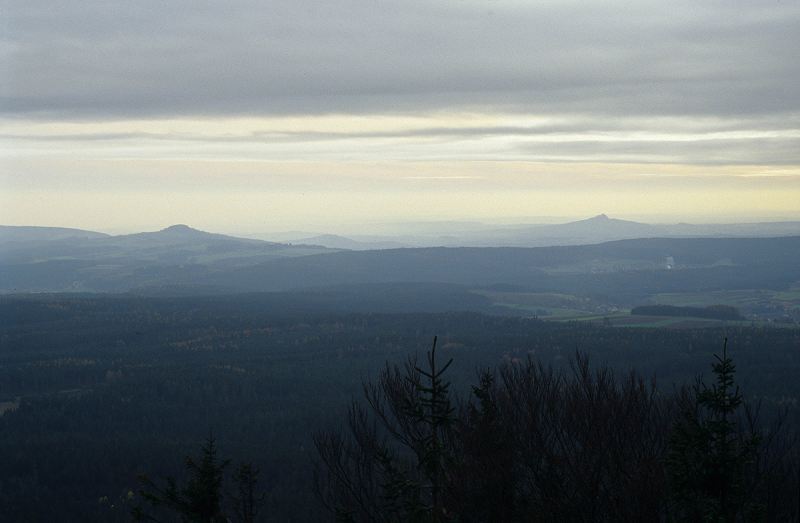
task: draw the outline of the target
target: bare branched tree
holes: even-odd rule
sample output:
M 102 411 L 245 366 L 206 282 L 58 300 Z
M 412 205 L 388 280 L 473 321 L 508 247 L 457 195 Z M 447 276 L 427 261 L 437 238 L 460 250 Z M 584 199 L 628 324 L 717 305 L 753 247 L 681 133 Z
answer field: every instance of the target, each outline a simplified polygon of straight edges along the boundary
M 325 432 L 316 434 L 315 441 L 321 460 L 316 472 L 318 492 L 325 503 L 341 521 L 446 521 L 451 517 L 445 504 L 451 469 L 454 417 L 454 408 L 451 403 L 448 383 L 442 377 L 452 360 L 440 368 L 436 359 L 436 337 L 427 356 L 427 367 L 421 368 L 413 357 L 402 368 L 386 366 L 375 383 L 364 383 L 364 391 L 367 407 L 354 402 L 348 413 L 346 432 Z
M 376 383 L 364 384 L 365 404 L 354 402 L 350 409 L 345 430 L 320 433 L 315 439 L 321 460 L 317 469 L 317 492 L 340 521 L 497 522 L 547 521 L 566 522 L 683 521 L 689 512 L 669 502 L 676 437 L 712 422 L 704 430 L 716 430 L 726 438 L 720 449 L 735 458 L 737 478 L 724 485 L 704 481 L 717 473 L 711 447 L 685 447 L 686 496 L 706 496 L 706 487 L 743 506 L 759 509 L 747 512 L 762 521 L 791 521 L 797 518 L 798 463 L 794 441 L 781 435 L 781 419 L 767 431 L 759 420 L 759 408 L 742 403 L 732 381 L 732 368 L 727 367 L 725 380 L 700 397 L 692 387 L 678 388 L 673 395 L 660 393 L 654 382 L 634 372 L 619 374 L 606 367 L 591 368 L 587 357 L 577 354 L 567 369 L 552 369 L 532 360 L 481 372 L 469 399 L 455 408 L 442 374 L 449 364 L 438 367 L 434 343 L 423 370 L 413 358 L 403 367 L 385 367 Z M 717 401 L 727 409 L 723 416 L 709 417 L 707 402 Z M 743 415 L 735 431 L 732 415 L 741 408 Z
M 505 424 L 512 427 L 512 446 L 517 450 L 513 461 L 517 482 L 515 498 L 520 506 L 517 513 L 529 516 L 536 514 L 557 521 L 657 521 L 662 509 L 662 500 L 658 493 L 663 491 L 664 477 L 661 461 L 664 455 L 671 414 L 671 403 L 658 393 L 654 384 L 632 373 L 619 380 L 608 367 L 592 371 L 585 357 L 577 355 L 571 366 L 570 374 L 555 371 L 532 361 L 501 369 L 502 382 L 500 407 Z

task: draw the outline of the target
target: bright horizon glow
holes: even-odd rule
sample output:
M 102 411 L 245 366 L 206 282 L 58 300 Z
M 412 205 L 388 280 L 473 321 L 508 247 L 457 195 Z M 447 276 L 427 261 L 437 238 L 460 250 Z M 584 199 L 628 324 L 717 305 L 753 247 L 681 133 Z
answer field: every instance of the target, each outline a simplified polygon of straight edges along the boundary
M 800 147 L 800 130 L 750 128 L 747 121 L 676 119 L 635 120 L 604 130 L 596 121 L 591 132 L 561 131 L 586 125 L 587 117 L 529 117 L 470 113 L 463 114 L 296 117 L 288 118 L 183 119 L 91 122 L 5 122 L 5 141 L 11 145 L 2 152 L 4 199 L 0 218 L 4 224 L 54 225 L 106 230 L 145 230 L 180 222 L 214 230 L 269 233 L 290 229 L 358 232 L 359 224 L 369 231 L 377 223 L 428 220 L 459 220 L 507 222 L 534 216 L 577 218 L 603 213 L 626 217 L 661 216 L 663 221 L 743 221 L 773 219 L 800 219 L 800 166 L 770 161 L 763 151 L 763 141 L 785 149 L 783 158 L 794 156 L 793 147 Z M 725 154 L 738 162 L 725 163 Z
M 252 233 L 303 230 L 318 232 L 368 232 L 388 223 L 426 221 L 534 222 L 538 216 L 564 221 L 601 214 L 650 222 L 729 222 L 800 219 L 800 66 L 793 51 L 800 28 L 800 5 L 727 4 L 594 2 L 529 4 L 512 0 L 451 2 L 409 0 L 400 7 L 359 0 L 238 2 L 225 7 L 180 1 L 144 6 L 116 2 L 58 6 L 41 0 L 10 0 L 0 42 L 0 220 L 1 224 L 64 226 L 104 231 L 154 230 L 178 222 L 213 231 Z

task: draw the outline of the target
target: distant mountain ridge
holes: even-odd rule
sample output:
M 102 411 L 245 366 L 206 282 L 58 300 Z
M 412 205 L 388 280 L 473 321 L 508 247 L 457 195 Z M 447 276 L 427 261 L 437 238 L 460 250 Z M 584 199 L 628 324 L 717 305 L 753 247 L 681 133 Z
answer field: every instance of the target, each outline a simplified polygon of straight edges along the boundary
M 0 225 L 0 244 L 10 242 L 45 241 L 59 240 L 76 238 L 80 239 L 101 238 L 109 237 L 108 234 L 85 230 L 71 228 L 57 227 L 21 226 L 12 226 Z
M 619 296 L 639 292 L 667 292 L 699 288 L 783 288 L 800 280 L 800 236 L 772 238 L 641 238 L 573 245 L 538 247 L 438 247 L 371 250 L 342 250 L 309 245 L 285 244 L 214 234 L 179 225 L 157 231 L 127 235 L 5 243 L 0 249 L 0 292 L 124 292 L 145 289 L 150 293 L 209 294 L 229 292 L 284 291 L 336 285 L 435 283 L 482 287 L 498 285 L 513 286 L 543 292 L 564 292 Z M 614 230 L 618 234 L 651 231 L 650 226 L 602 216 L 549 228 L 572 229 L 575 238 L 589 230 Z
M 201 241 L 217 241 L 232 242 L 244 244 L 255 245 L 259 244 L 276 246 L 282 244 L 275 242 L 271 242 L 260 240 L 243 238 L 221 234 L 208 232 L 192 228 L 184 224 L 176 224 L 154 232 L 144 232 L 122 235 L 113 236 L 112 238 L 117 242 L 151 243 L 155 245 L 191 243 Z
M 623 239 L 655 237 L 663 235 L 667 232 L 663 227 L 632 221 L 610 218 L 605 214 L 601 214 L 594 217 L 582 220 L 560 224 L 532 226 L 518 229 L 506 235 L 509 239 L 513 239 L 515 244 L 525 240 L 534 241 L 551 240 L 554 244 L 595 243 Z M 499 230 L 493 233 L 503 235 Z
M 318 246 L 293 245 L 241 238 L 202 231 L 183 225 L 174 225 L 158 231 L 114 236 L 84 231 L 49 228 L 8 228 L 6 236 L 15 240 L 0 243 L 0 289 L 7 291 L 32 291 L 53 290 L 76 291 L 103 291 L 111 288 L 127 289 L 145 285 L 164 285 L 176 278 L 205 271 L 253 265 L 273 258 L 303 256 L 335 251 Z
M 293 242 L 312 243 L 328 247 L 353 250 L 381 249 L 407 247 L 531 247 L 592 244 L 618 240 L 642 238 L 741 237 L 771 237 L 800 235 L 800 221 L 727 224 L 650 224 L 614 218 L 601 214 L 587 219 L 558 224 L 525 224 L 490 227 L 478 227 L 473 223 L 466 223 L 461 231 L 455 223 L 446 222 L 440 233 L 357 236 L 352 237 L 322 234 L 291 238 Z
M 324 246 L 329 248 L 351 250 L 368 250 L 387 249 L 402 248 L 406 246 L 404 243 L 397 241 L 378 241 L 370 240 L 362 241 L 338 235 L 328 234 L 314 236 L 301 238 L 293 241 L 293 243 Z
M 744 238 L 636 239 L 577 246 L 476 248 L 472 247 L 452 248 L 442 247 L 368 251 L 343 251 L 288 260 L 280 259 L 231 272 L 209 275 L 209 282 L 220 287 L 269 291 L 332 285 L 373 283 L 428 282 L 481 286 L 500 284 L 516 285 L 556 292 L 567 286 L 574 291 L 581 288 L 613 289 L 617 280 L 621 288 L 625 279 L 641 280 L 640 286 L 682 285 L 689 289 L 701 286 L 746 288 L 750 284 L 783 286 L 800 280 L 800 237 L 779 238 Z M 667 267 L 668 258 L 672 259 L 671 269 Z
M 675 224 L 651 224 L 614 218 L 603 213 L 590 218 L 558 224 L 522 224 L 492 227 L 486 224 L 463 222 L 463 228 L 459 229 L 459 222 L 442 222 L 442 230 L 438 233 L 430 233 L 435 224 L 427 224 L 429 232 L 416 234 L 364 235 L 344 235 L 325 233 L 282 233 L 253 235 L 247 238 L 203 231 L 184 224 L 176 224 L 157 231 L 118 235 L 112 235 L 86 230 L 56 227 L 16 226 L 0 226 L 0 245 L 11 242 L 35 242 L 74 239 L 114 239 L 114 243 L 170 245 L 201 240 L 214 240 L 278 246 L 311 247 L 341 250 L 367 250 L 426 247 L 532 247 L 593 244 L 625 239 L 648 238 L 737 237 L 772 237 L 800 235 L 800 221 L 711 224 L 694 224 L 682 222 Z
M 94 245 L 113 245 L 119 247 L 143 247 L 176 246 L 186 244 L 196 244 L 200 242 L 226 242 L 230 244 L 236 244 L 267 247 L 291 247 L 288 244 L 248 238 L 244 238 L 199 230 L 184 224 L 176 224 L 157 231 L 151 231 L 127 234 L 113 235 L 91 231 L 76 229 L 53 227 L 15 226 L 0 226 L 0 242 L 6 243 L 11 241 L 27 243 L 36 242 L 56 242 L 62 240 L 91 240 Z

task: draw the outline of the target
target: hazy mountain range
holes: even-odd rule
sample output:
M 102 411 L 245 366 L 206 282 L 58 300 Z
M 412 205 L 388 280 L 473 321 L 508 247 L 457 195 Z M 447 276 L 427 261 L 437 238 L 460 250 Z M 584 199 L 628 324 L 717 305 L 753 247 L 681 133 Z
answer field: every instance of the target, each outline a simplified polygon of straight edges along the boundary
M 612 218 L 602 214 L 588 219 L 560 224 L 525 224 L 498 226 L 468 222 L 447 222 L 428 224 L 411 233 L 398 234 L 341 236 L 328 234 L 300 233 L 287 233 L 276 235 L 284 241 L 319 245 L 336 249 L 367 250 L 406 247 L 433 247 L 437 246 L 460 247 L 464 246 L 485 247 L 500 247 L 504 246 L 527 247 L 563 245 L 577 245 L 625 239 L 659 237 L 766 237 L 800 235 L 800 221 L 722 224 L 650 224 Z M 265 234 L 258 237 L 269 239 L 271 235 Z
M 0 289 L 4 292 L 47 291 L 90 291 L 127 290 L 141 287 L 170 285 L 173 279 L 189 279 L 202 273 L 253 265 L 277 258 L 304 256 L 334 251 L 321 246 L 293 245 L 215 234 L 197 230 L 184 225 L 175 225 L 159 231 L 114 236 L 75 229 L 0 226 Z M 201 287 L 204 283 L 199 279 L 196 284 Z
M 0 260 L 4 263 L 31 263 L 56 260 L 89 259 L 111 264 L 124 263 L 132 259 L 143 262 L 193 264 L 237 263 L 244 260 L 249 263 L 277 257 L 315 254 L 328 251 L 326 247 L 279 243 L 230 236 L 200 231 L 184 225 L 175 225 L 159 231 L 113 236 L 79 229 L 0 226 Z
M 604 295 L 619 300 L 661 292 L 746 288 L 784 288 L 800 280 L 800 236 L 761 238 L 698 238 L 678 237 L 640 238 L 665 232 L 663 227 L 613 219 L 603 216 L 566 224 L 502 230 L 510 239 L 553 242 L 549 247 L 439 247 L 369 250 L 339 250 L 313 245 L 270 242 L 209 233 L 178 224 L 156 232 L 114 236 L 72 229 L 24 227 L 0 227 L 0 292 L 84 292 L 213 293 L 293 290 L 334 286 L 414 282 L 462 285 L 470 287 L 511 287 L 533 291 Z M 792 232 L 792 224 L 759 224 L 759 231 Z M 717 235 L 723 230 L 746 232 L 754 229 L 746 225 L 729 225 L 706 231 Z M 700 231 L 699 226 L 677 225 L 672 230 Z M 495 243 L 513 245 L 497 232 Z M 641 237 L 603 242 L 607 237 Z M 580 241 L 591 242 L 583 245 L 559 245 Z M 343 246 L 348 242 L 334 238 Z M 352 242 L 354 249 L 362 243 Z

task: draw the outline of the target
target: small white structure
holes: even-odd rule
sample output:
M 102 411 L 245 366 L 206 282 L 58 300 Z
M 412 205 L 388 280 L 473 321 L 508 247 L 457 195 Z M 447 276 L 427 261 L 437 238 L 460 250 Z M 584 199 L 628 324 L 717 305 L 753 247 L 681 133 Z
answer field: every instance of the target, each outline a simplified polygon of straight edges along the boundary
M 674 258 L 671 256 L 667 256 L 665 262 L 665 266 L 667 270 L 670 270 L 674 268 L 675 264 Z

